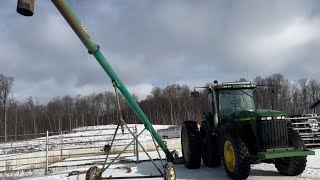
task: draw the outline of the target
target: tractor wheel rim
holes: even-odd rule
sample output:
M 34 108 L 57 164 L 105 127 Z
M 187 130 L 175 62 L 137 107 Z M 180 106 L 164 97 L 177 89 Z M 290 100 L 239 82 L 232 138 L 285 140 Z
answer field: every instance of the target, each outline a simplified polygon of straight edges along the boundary
M 175 172 L 174 168 L 170 168 L 169 171 L 169 179 L 172 180 L 176 180 Z
M 225 164 L 227 168 L 230 172 L 234 172 L 235 168 L 236 160 L 235 162 L 236 157 L 235 159 L 235 153 L 234 148 L 230 140 L 226 140 L 224 144 L 224 158 Z
M 101 176 L 101 170 L 97 167 L 95 167 L 95 169 L 94 167 L 90 173 L 90 176 L 88 177 L 85 178 L 87 179 L 93 180 L 97 180 L 101 179 L 102 174 Z

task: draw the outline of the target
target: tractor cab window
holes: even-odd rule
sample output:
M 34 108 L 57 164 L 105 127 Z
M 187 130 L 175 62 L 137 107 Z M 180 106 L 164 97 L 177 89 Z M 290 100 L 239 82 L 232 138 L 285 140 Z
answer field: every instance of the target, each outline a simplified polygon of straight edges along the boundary
M 251 89 L 234 89 L 232 90 L 220 90 L 219 93 L 219 114 L 220 118 L 224 121 L 231 121 L 235 119 L 235 113 L 238 112 L 246 110 L 246 111 L 255 110 L 255 108 L 253 96 L 253 90 Z

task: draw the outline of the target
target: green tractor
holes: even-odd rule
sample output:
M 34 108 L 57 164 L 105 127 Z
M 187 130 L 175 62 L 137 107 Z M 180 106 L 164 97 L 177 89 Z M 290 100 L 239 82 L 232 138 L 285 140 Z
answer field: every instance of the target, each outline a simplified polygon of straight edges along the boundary
M 305 169 L 307 160 L 306 155 L 315 155 L 314 151 L 307 150 L 301 138 L 297 132 L 292 129 L 289 121 L 285 119 L 285 113 L 274 110 L 267 110 L 257 109 L 254 104 L 253 91 L 256 86 L 250 82 L 235 82 L 218 84 L 215 80 L 213 87 L 206 87 L 208 99 L 208 111 L 203 114 L 200 130 L 197 122 L 189 120 L 183 122 L 181 130 L 181 144 L 183 157 L 186 168 L 193 169 L 199 168 L 202 160 L 204 165 L 208 167 L 218 167 L 222 162 L 229 178 L 236 179 L 246 179 L 250 173 L 250 164 L 254 164 L 262 162 L 273 163 L 279 172 L 284 175 L 293 176 L 301 174 Z M 200 92 L 194 91 L 190 94 L 197 97 Z

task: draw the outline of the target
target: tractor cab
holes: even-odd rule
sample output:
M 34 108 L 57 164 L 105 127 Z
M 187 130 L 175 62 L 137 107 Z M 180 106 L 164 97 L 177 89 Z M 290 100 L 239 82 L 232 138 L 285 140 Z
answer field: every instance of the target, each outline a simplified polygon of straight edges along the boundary
M 216 80 L 213 86 L 207 87 L 208 105 L 208 111 L 204 114 L 203 118 L 207 123 L 209 127 L 209 132 L 215 132 L 220 125 L 227 123 L 233 123 L 236 119 L 247 118 L 253 118 L 257 110 L 254 102 L 253 91 L 256 86 L 250 82 L 231 82 L 219 84 Z M 195 91 L 191 94 L 193 95 L 197 94 Z
M 218 130 L 219 126 L 228 123 L 235 123 L 241 126 L 245 125 L 250 126 L 253 132 L 257 135 L 257 128 L 259 120 L 279 120 L 285 118 L 285 113 L 275 110 L 257 109 L 255 105 L 254 99 L 253 92 L 256 86 L 250 82 L 228 82 L 219 84 L 216 80 L 214 85 L 210 87 L 207 87 L 208 105 L 208 111 L 204 115 L 204 120 L 209 124 L 213 124 L 209 128 L 210 132 Z
M 255 88 L 256 87 L 249 82 L 241 82 L 239 83 L 224 83 L 215 87 L 214 88 L 215 94 L 217 101 L 217 106 L 219 119 L 223 122 L 227 122 L 232 121 L 236 119 L 236 115 L 244 111 L 255 111 L 256 109 L 254 102 L 253 93 L 253 88 Z M 214 95 L 212 94 L 214 93 L 209 91 L 209 96 Z

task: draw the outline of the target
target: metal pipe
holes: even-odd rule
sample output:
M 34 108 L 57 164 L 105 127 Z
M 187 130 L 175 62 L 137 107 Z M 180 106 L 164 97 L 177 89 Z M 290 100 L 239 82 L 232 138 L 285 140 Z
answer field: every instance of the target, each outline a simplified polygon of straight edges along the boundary
M 65 163 L 66 162 L 76 162 L 80 161 L 80 162 L 92 160 L 93 161 L 94 159 L 95 163 L 100 163 L 102 164 L 104 162 L 105 158 L 106 157 L 101 157 L 103 158 L 90 158 L 78 159 L 66 160 L 62 161 Z M 125 158 L 130 158 L 135 156 L 123 155 L 120 157 Z M 128 162 L 132 162 L 135 160 L 128 159 Z M 76 164 L 74 165 L 80 166 L 84 165 L 82 164 Z M 80 157 L 88 157 L 86 156 L 77 156 L 77 158 Z M 98 155 L 100 156 L 104 156 L 106 154 L 100 154 L 102 155 Z M 114 159 L 111 157 L 109 157 L 109 159 Z M 78 155 L 83 155 L 81 154 L 75 154 Z M 94 154 L 93 153 L 91 154 L 96 155 L 98 154 Z M 103 161 L 99 161 L 100 160 L 101 160 Z M 54 157 L 53 155 L 52 157 Z M 107 162 L 106 164 L 108 164 Z M 58 164 L 57 166 L 59 166 Z M 54 167 L 53 165 L 52 167 Z
M 163 162 L 161 155 L 155 141 L 153 137 L 152 138 L 153 142 L 158 155 L 162 165 L 164 168 L 165 164 Z
M 132 140 L 119 154 L 110 162 L 108 166 L 101 170 L 103 173 L 108 167 L 109 169 L 110 165 L 114 163 L 114 161 L 116 161 L 121 155 L 129 146 L 133 144 L 133 143 L 136 138 Z M 134 137 L 139 137 L 144 131 L 146 129 L 144 129 L 136 136 Z
M 62 158 L 63 154 L 63 136 L 61 131 L 61 135 L 59 136 L 61 136 L 61 140 L 60 153 L 60 162 L 64 161 L 63 160 L 63 156 Z
M 118 131 L 120 125 L 118 124 L 112 139 L 110 147 L 112 148 L 113 146 L 114 141 Z M 107 154 L 105 158 L 105 161 L 104 161 L 102 169 L 104 169 L 106 163 L 109 156 L 109 154 L 111 150 L 110 148 L 107 153 L 106 151 Z
M 49 134 L 47 130 L 46 135 L 46 169 L 45 174 L 48 175 L 48 167 L 49 169 L 48 165 L 49 167 L 48 158 L 48 149 L 49 151 L 48 146 L 48 144 L 49 140 L 48 142 Z
M 135 141 L 136 156 L 136 163 L 139 164 L 139 146 L 137 142 L 137 138 Z M 137 136 L 138 133 L 136 132 L 138 132 L 137 127 L 136 125 L 135 127 L 135 135 Z
M 101 179 L 142 179 L 157 178 L 165 177 L 162 175 L 152 175 L 148 176 L 132 176 L 118 177 L 104 177 Z
M 165 153 L 167 157 L 168 161 L 173 161 L 174 159 L 167 147 L 163 142 L 161 138 L 157 133 L 148 119 L 134 99 L 124 84 L 115 72 L 112 67 L 104 56 L 100 50 L 99 46 L 93 41 L 88 32 L 84 26 L 72 10 L 66 1 L 67 0 L 52 0 L 53 3 L 57 8 L 68 23 L 88 50 L 90 54 L 92 54 L 105 71 L 124 97 L 131 106 L 141 121 L 145 126 L 147 130 L 154 135 L 155 139 L 161 148 Z
M 155 163 L 152 158 L 147 151 L 143 146 L 138 139 L 138 136 L 135 136 L 135 135 L 128 127 L 126 123 L 124 123 L 124 127 L 125 125 L 126 127 L 132 135 L 136 141 L 140 146 L 141 148 L 145 153 L 148 157 L 155 167 L 160 173 L 161 174 L 163 175 L 162 171 L 159 169 Z

